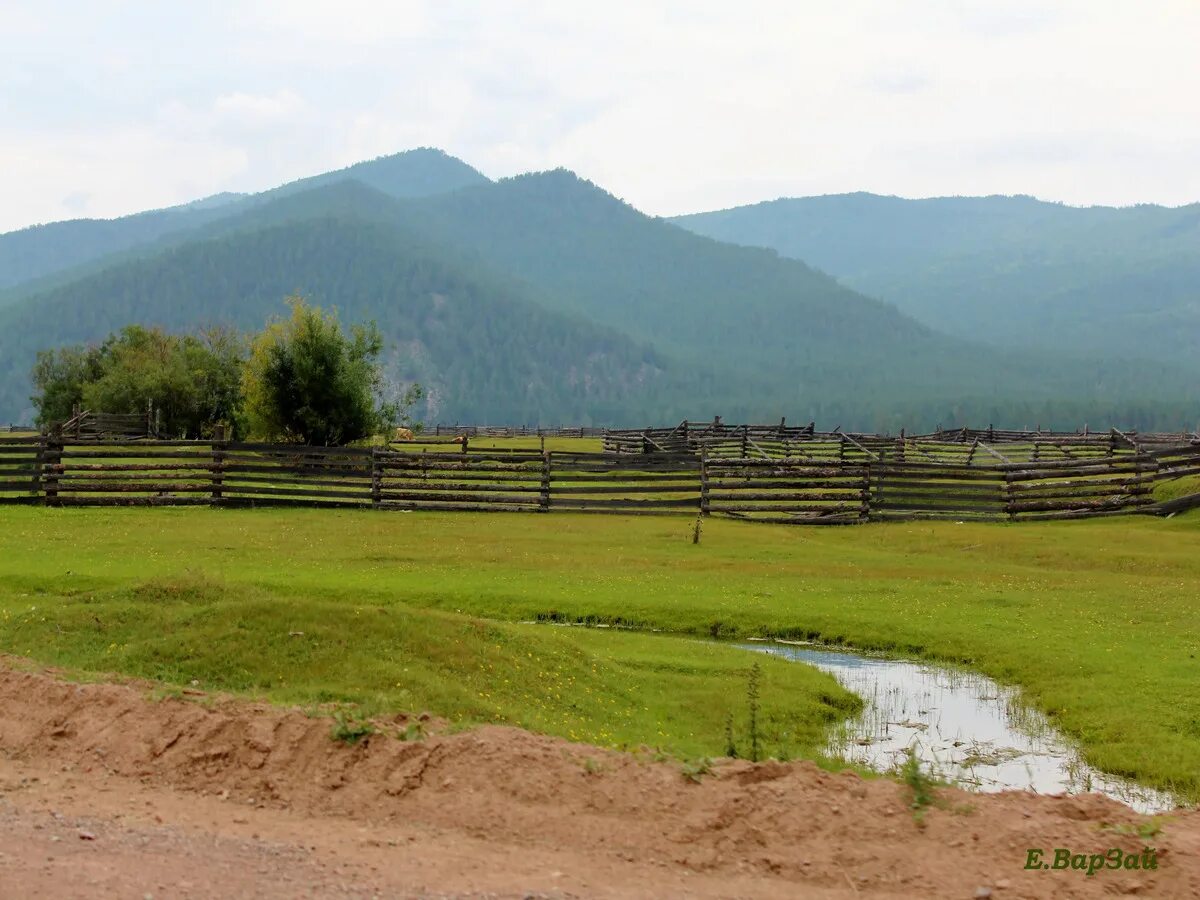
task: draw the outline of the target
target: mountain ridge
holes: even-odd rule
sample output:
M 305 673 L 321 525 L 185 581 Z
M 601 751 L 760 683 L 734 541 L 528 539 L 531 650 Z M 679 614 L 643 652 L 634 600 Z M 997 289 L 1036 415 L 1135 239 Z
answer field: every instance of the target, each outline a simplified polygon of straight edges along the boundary
M 1195 335 L 1200 333 L 1200 202 L 1176 207 L 1143 204 L 1127 207 L 1073 207 L 1025 197 L 934 198 L 915 200 L 863 193 L 784 199 L 671 219 L 677 224 L 716 239 L 769 248 L 817 266 L 858 291 L 887 300 L 919 320 L 961 338 L 982 339 L 999 346 L 1060 350 L 1065 340 L 1099 353 L 1154 356 L 1199 369 Z
M 389 363 L 396 378 L 428 380 L 440 402 L 426 411 L 453 418 L 509 416 L 619 424 L 709 417 L 818 420 L 876 432 L 970 420 L 1073 425 L 1089 417 L 1138 428 L 1189 421 L 1197 399 L 1195 385 L 1180 369 L 1160 362 L 1008 351 L 948 335 L 777 250 L 726 243 L 641 212 L 565 168 L 492 181 L 453 160 L 445 191 L 398 197 L 337 172 L 217 205 L 219 216 L 24 286 L 0 312 L 0 418 L 21 412 L 34 350 L 66 341 L 100 339 L 106 332 L 149 317 L 172 327 L 191 327 L 220 315 L 242 327 L 258 326 L 288 293 L 300 292 L 355 317 L 380 319 L 395 350 Z M 383 158 L 398 166 L 453 158 L 432 152 Z M 385 168 L 370 160 L 361 171 L 375 172 L 389 188 Z M 443 319 L 423 313 L 440 295 Z
M 106 219 L 76 219 L 40 224 L 0 235 L 0 307 L 20 295 L 20 285 L 66 272 L 158 240 L 233 215 L 248 205 L 266 202 L 283 195 L 302 192 L 337 181 L 356 180 L 395 196 L 418 196 L 488 182 L 487 178 L 464 162 L 436 148 L 416 148 L 299 179 L 254 194 L 222 193 L 174 206 Z

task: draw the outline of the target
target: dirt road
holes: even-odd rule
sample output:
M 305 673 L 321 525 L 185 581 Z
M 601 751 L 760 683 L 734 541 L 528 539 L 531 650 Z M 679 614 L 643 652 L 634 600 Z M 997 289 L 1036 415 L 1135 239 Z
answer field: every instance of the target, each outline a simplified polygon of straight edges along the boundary
M 947 789 L 919 825 L 908 807 L 908 789 L 891 781 L 823 772 L 809 763 L 724 763 L 694 784 L 674 765 L 498 727 L 438 735 L 407 742 L 378 733 L 353 746 L 331 739 L 329 722 L 293 711 L 202 696 L 154 701 L 143 684 L 70 684 L 49 673 L 22 670 L 0 661 L 0 898 L 463 897 L 947 897 L 951 898 L 1200 897 L 1200 811 L 1179 812 L 1153 836 L 1138 835 L 1143 818 L 1103 797 L 1053 798 L 1014 793 L 981 797 Z M 1156 849 L 1156 870 L 1024 869 L 1030 848 L 1090 855 L 1117 849 L 1140 859 L 1147 844 Z M 398 720 L 383 727 L 398 731 L 409 722 Z

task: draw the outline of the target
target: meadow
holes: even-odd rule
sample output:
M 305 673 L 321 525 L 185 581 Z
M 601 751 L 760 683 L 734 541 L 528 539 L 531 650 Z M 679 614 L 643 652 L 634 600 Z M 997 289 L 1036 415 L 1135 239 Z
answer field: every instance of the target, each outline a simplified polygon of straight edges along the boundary
M 709 519 L 694 545 L 691 517 L 413 513 L 315 509 L 4 509 L 0 510 L 0 650 L 82 673 L 122 673 L 180 686 L 192 683 L 302 705 L 355 704 L 365 713 L 426 709 L 460 724 L 501 721 L 607 746 L 646 746 L 685 758 L 725 753 L 727 720 L 745 752 L 748 655 L 710 640 L 756 637 L 806 638 L 961 664 L 1023 689 L 1024 697 L 1079 743 L 1091 764 L 1196 799 L 1200 789 L 1200 516 L 1128 517 L 1061 523 L 896 523 L 820 529 Z M 762 659 L 762 729 L 769 754 L 817 756 L 825 728 L 856 709 L 856 701 L 828 677 L 801 665 Z M 640 629 L 556 627 L 553 622 L 582 622 Z

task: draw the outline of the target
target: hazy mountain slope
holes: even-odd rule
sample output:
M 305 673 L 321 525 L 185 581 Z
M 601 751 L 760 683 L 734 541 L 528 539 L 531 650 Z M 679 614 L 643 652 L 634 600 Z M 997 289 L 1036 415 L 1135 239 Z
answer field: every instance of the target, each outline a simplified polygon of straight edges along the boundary
M 1200 356 L 1200 203 L 1183 207 L 1077 208 L 1020 197 L 948 198 L 909 200 L 861 193 L 774 201 L 673 219 L 687 229 L 721 240 L 774 249 L 836 275 L 844 284 L 889 301 L 923 321 L 956 335 L 1003 344 L 1171 359 L 1192 366 Z
M 754 353 L 743 362 L 751 366 L 789 366 L 839 357 L 857 344 L 864 348 L 901 347 L 903 341 L 932 341 L 944 347 L 950 345 L 895 309 L 859 295 L 801 263 L 779 257 L 775 252 L 738 247 L 700 238 L 670 224 L 646 216 L 571 173 L 562 170 L 524 176 L 407 205 L 447 242 L 472 249 L 487 261 L 545 288 L 556 303 L 698 358 Z
M 452 191 L 465 187 L 490 183 L 489 179 L 477 170 L 461 160 L 435 148 L 419 148 L 358 163 L 345 168 L 298 180 L 259 195 L 264 199 L 304 191 L 342 181 L 354 180 L 393 197 L 424 197 Z
M 0 288 L 7 288 L 149 242 L 176 231 L 199 226 L 228 214 L 228 204 L 207 205 L 199 204 L 146 212 L 111 220 L 88 219 L 72 220 L 36 226 L 0 235 Z M 5 302 L 0 294 L 0 306 Z
M 824 274 L 774 252 L 713 242 L 642 214 L 566 171 L 526 176 L 410 202 L 421 222 L 449 243 L 472 248 L 489 264 L 506 269 L 542 287 L 552 301 L 655 343 L 660 348 L 731 375 L 734 382 L 752 372 L 771 386 L 759 405 L 855 422 L 913 425 L 916 419 L 952 421 L 952 409 L 978 419 L 985 410 L 1014 412 L 1047 399 L 1083 403 L 1124 402 L 1192 387 L 1182 373 L 1167 367 L 1090 358 L 1048 360 L 1038 355 L 1004 352 L 950 338 L 914 321 L 894 308 L 847 289 Z
M 179 206 L 108 220 L 74 220 L 36 226 L 0 236 L 0 306 L 15 302 L 31 293 L 52 287 L 64 280 L 52 278 L 58 273 L 69 279 L 86 274 L 110 255 L 153 248 L 172 236 L 184 235 L 207 224 L 241 214 L 247 209 L 282 196 L 304 192 L 320 186 L 353 179 L 396 197 L 416 197 L 488 182 L 485 176 L 465 163 L 436 149 L 422 148 L 355 164 L 347 168 L 310 177 L 255 195 L 223 194 Z M 49 277 L 49 281 L 20 289 L 15 286 Z
M 433 255 L 411 248 L 392 230 L 370 223 L 330 219 L 311 220 L 190 243 L 150 259 L 124 264 L 0 314 L 0 418 L 26 407 L 27 374 L 36 348 L 97 339 L 128 321 L 155 324 L 176 330 L 223 322 L 247 329 L 260 327 L 270 315 L 284 313 L 283 296 L 298 289 L 318 303 L 337 307 L 347 322 L 375 318 L 385 335 L 394 377 L 420 381 L 431 389 L 426 415 L 443 419 L 518 421 L 589 421 L 594 415 L 619 420 L 627 410 L 638 413 L 638 420 L 657 411 L 652 389 L 669 388 L 659 356 L 618 333 L 545 310 L 474 273 L 463 273 Z
M 395 373 L 435 387 L 431 418 L 638 423 L 709 417 L 767 420 L 780 416 L 860 429 L 917 428 L 962 421 L 1076 426 L 1083 421 L 1176 427 L 1194 417 L 1194 384 L 1169 366 L 1098 359 L 1069 361 L 1006 353 L 939 335 L 889 306 L 850 291 L 819 272 L 769 251 L 721 244 L 643 215 L 568 173 L 556 172 L 468 188 L 434 197 L 400 200 L 350 180 L 300 192 L 286 192 L 167 241 L 150 255 L 105 261 L 97 270 L 0 310 L 0 422 L 26 410 L 27 374 L 36 349 L 69 341 L 95 339 L 133 320 L 179 328 L 218 320 L 254 328 L 294 290 L 341 309 L 348 319 L 375 318 L 396 350 Z

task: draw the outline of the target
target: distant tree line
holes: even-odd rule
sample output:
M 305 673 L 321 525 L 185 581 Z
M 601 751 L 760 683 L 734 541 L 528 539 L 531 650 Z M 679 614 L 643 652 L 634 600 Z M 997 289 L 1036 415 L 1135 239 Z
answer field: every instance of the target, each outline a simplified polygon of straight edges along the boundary
M 294 296 L 289 298 L 290 315 L 270 321 L 263 330 L 250 336 L 227 328 L 214 328 L 191 334 L 175 334 L 139 325 L 128 325 L 99 344 L 67 346 L 39 353 L 31 375 L 38 425 L 47 426 L 68 420 L 77 408 L 100 412 L 138 414 L 154 408 L 161 433 L 180 438 L 209 438 L 217 425 L 225 425 L 234 436 L 332 446 L 359 440 L 410 422 L 409 411 L 422 394 L 415 383 L 403 391 L 388 388 L 380 361 L 384 341 L 373 322 L 344 329 L 337 316 Z

